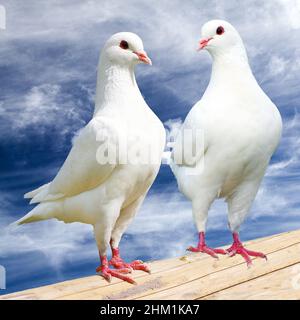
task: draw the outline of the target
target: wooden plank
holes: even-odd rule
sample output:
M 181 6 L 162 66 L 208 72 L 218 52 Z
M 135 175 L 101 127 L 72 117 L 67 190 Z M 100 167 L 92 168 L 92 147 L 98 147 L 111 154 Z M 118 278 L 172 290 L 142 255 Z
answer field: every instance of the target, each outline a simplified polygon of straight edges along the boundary
M 233 286 L 259 277 L 266 274 L 282 269 L 300 262 L 300 242 L 287 248 L 273 252 L 274 253 L 269 254 L 269 262 L 256 259 L 255 266 L 247 270 L 244 266 L 240 264 L 224 270 L 213 273 L 185 283 L 181 285 L 149 295 L 142 297 L 142 299 L 199 299 L 208 295 L 228 288 Z
M 154 297 L 152 298 L 156 300 L 156 294 L 169 288 L 176 287 L 199 278 L 239 265 L 247 274 L 247 268 L 242 258 L 237 256 L 232 258 L 226 257 L 221 257 L 218 261 L 206 255 L 198 254 L 192 254 L 187 256 L 185 263 L 173 268 L 164 270 L 152 275 L 138 279 L 138 285 L 133 287 L 123 282 L 119 282 L 112 286 L 106 287 L 105 290 L 101 288 L 84 292 L 77 292 L 68 296 L 59 297 L 62 299 L 127 299 L 148 298 L 148 294 Z M 298 240 L 300 241 L 299 232 L 285 234 L 285 237 L 279 241 L 279 237 L 270 237 L 260 241 L 253 242 L 250 248 L 254 250 L 263 249 L 267 254 L 277 250 L 287 247 L 293 244 Z M 202 259 L 197 258 L 202 256 Z
M 74 293 L 75 292 L 82 292 L 91 290 L 95 289 L 106 288 L 117 283 L 124 283 L 120 280 L 112 277 L 112 281 L 110 284 L 100 276 L 94 275 L 95 276 L 90 276 L 62 282 L 54 284 L 26 290 L 6 295 L 0 296 L 0 300 L 8 299 L 12 299 L 16 300 L 19 299 L 23 300 L 24 299 L 53 299 Z M 151 266 L 152 274 L 155 274 L 164 270 L 179 266 L 180 265 L 185 264 L 185 262 L 179 259 L 174 262 L 174 258 L 161 261 L 154 261 L 149 263 Z M 143 272 L 138 272 L 134 274 L 134 278 L 137 279 L 148 276 L 148 274 Z M 129 287 L 133 286 L 126 283 Z
M 93 276 L 85 277 L 67 281 L 32 289 L 30 289 L 10 294 L 0 296 L 0 300 L 5 299 L 53 299 L 76 293 L 107 287 L 114 284 L 123 282 L 113 277 L 111 284 L 109 284 L 101 277 L 95 275 Z M 175 258 L 176 259 L 172 258 L 164 260 L 150 262 L 152 274 L 155 274 L 165 270 L 170 270 L 186 263 L 186 261 Z M 142 277 L 147 277 L 148 275 L 142 272 L 140 273 L 135 273 L 133 277 L 137 280 Z M 194 255 L 192 260 L 200 260 L 206 258 L 204 255 Z M 267 237 L 250 241 L 249 244 L 260 242 L 271 237 Z M 294 231 L 286 234 L 293 236 Z M 129 289 L 133 286 L 125 283 Z M 275 235 L 273 237 L 277 237 L 280 235 Z
M 2 296 L 0 296 L 0 300 L 3 299 L 138 299 L 161 299 L 170 298 L 179 299 L 180 297 L 193 299 L 208 296 L 231 287 L 236 284 L 257 277 L 258 272 L 252 275 L 253 270 L 259 269 L 262 275 L 272 272 L 280 267 L 288 267 L 292 262 L 297 263 L 297 259 L 288 259 L 286 264 L 273 254 L 280 250 L 285 252 L 289 250 L 291 246 L 300 242 L 300 230 L 298 230 L 269 237 L 253 240 L 246 244 L 253 250 L 259 250 L 263 251 L 269 255 L 269 262 L 256 260 L 252 269 L 248 271 L 241 257 L 222 257 L 217 261 L 205 255 L 199 254 L 190 254 L 183 257 L 151 262 L 150 265 L 153 271 L 151 276 L 142 272 L 135 271 L 133 275 L 139 284 L 136 287 L 116 279 L 109 284 L 97 275 L 93 276 L 72 280 Z M 215 278 L 218 274 L 222 285 L 222 277 L 219 275 L 224 273 L 225 282 L 223 289 L 215 285 L 213 291 L 201 290 L 200 295 L 198 290 L 196 295 L 190 295 L 190 288 L 194 288 L 193 282 L 199 283 L 194 286 L 203 286 L 202 282 L 207 283 L 203 279 Z M 237 271 L 239 276 L 236 281 L 230 281 Z M 293 251 L 294 257 L 298 255 Z M 212 286 L 208 282 L 208 287 Z M 177 296 L 176 291 L 180 291 Z M 185 296 L 185 289 L 187 293 Z
M 53 299 L 77 292 L 86 291 L 94 289 L 105 288 L 118 283 L 125 284 L 131 289 L 132 285 L 125 283 L 119 279 L 113 278 L 110 284 L 100 276 L 94 275 L 95 276 L 90 276 L 66 281 L 54 284 L 31 289 L 26 290 L 10 294 L 0 296 L 0 300 L 5 299 Z M 152 274 L 156 274 L 165 270 L 169 270 L 177 267 L 181 265 L 185 265 L 186 261 L 179 258 L 170 258 L 170 259 L 148 262 L 151 267 Z M 150 276 L 148 274 L 143 272 L 135 271 L 134 276 L 135 280 L 141 278 Z M 201 255 L 196 255 L 194 260 L 201 260 L 207 257 Z
M 205 300 L 300 300 L 300 263 L 291 266 L 268 274 L 260 277 L 232 287 L 201 298 Z

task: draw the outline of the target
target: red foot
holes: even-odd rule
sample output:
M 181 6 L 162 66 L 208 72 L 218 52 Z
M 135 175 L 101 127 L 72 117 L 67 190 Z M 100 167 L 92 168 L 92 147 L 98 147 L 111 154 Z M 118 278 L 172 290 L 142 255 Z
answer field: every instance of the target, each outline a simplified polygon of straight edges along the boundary
M 199 241 L 197 247 L 192 247 L 187 248 L 188 251 L 195 252 L 200 252 L 205 253 L 213 257 L 218 259 L 218 258 L 217 254 L 221 254 L 225 255 L 227 253 L 225 250 L 221 249 L 216 249 L 208 247 L 205 242 L 205 234 L 204 232 L 200 232 L 199 235 Z
M 131 284 L 136 284 L 136 283 L 132 278 L 125 275 L 125 274 L 131 272 L 129 271 L 132 271 L 127 268 L 121 268 L 117 271 L 115 270 L 109 269 L 108 261 L 106 256 L 100 256 L 101 261 L 101 265 L 96 269 L 96 272 L 99 272 L 101 276 L 109 282 L 111 282 L 111 278 L 114 277 L 122 280 L 127 282 Z
M 140 260 L 135 260 L 129 263 L 124 262 L 122 258 L 120 256 L 119 249 L 117 248 L 112 248 L 112 258 L 109 263 L 111 265 L 115 268 L 119 270 L 122 269 L 136 270 L 140 270 L 149 273 L 151 273 L 149 267 Z
M 239 237 L 238 233 L 234 232 L 233 234 L 233 238 L 234 240 L 232 246 L 228 249 L 226 250 L 229 256 L 235 256 L 236 254 L 240 254 L 244 259 L 246 262 L 248 267 L 250 267 L 252 265 L 252 261 L 250 257 L 251 256 L 255 257 L 259 257 L 263 258 L 267 260 L 267 256 L 264 254 L 260 252 L 250 251 L 252 250 L 247 250 L 243 245 L 239 239 Z

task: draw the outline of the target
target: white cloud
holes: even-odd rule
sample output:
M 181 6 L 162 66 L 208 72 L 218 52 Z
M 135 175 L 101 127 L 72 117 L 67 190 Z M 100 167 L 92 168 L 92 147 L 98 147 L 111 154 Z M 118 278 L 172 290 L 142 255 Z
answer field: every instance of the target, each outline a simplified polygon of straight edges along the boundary
M 8 101 L 2 101 L 2 106 L 0 114 L 5 120 L 0 130 L 1 136 L 0 140 L 9 137 L 16 139 L 27 139 L 28 130 L 36 133 L 37 136 L 49 136 L 49 132 L 58 134 L 62 140 L 59 142 L 58 147 L 63 143 L 64 139 L 68 133 L 73 133 L 85 124 L 83 113 L 89 110 L 87 105 L 84 110 L 81 100 L 74 100 L 72 95 L 62 91 L 61 86 L 56 84 L 40 84 L 42 85 L 32 87 L 28 92 L 21 96 L 17 96 Z M 81 90 L 86 90 L 88 98 L 91 93 L 83 86 Z
M 54 118 L 53 117 L 60 109 L 56 102 L 58 95 L 61 94 L 59 85 L 44 84 L 38 87 L 34 87 L 25 95 L 24 100 L 23 109 L 20 113 L 20 117 L 16 119 L 16 125 L 19 127 L 27 126 L 36 123 L 42 122 L 45 123 L 54 121 L 50 119 Z
M 274 56 L 273 56 L 270 61 L 269 64 L 269 71 L 270 75 L 275 76 L 276 76 L 280 75 L 286 71 L 286 68 L 288 64 L 288 61 L 284 60 L 282 57 Z
M 31 254 L 35 252 L 39 252 L 43 254 L 47 257 L 48 262 L 51 267 L 59 270 L 66 261 L 77 261 L 83 259 L 97 258 L 97 253 L 96 246 L 92 241 L 93 235 L 91 226 L 75 223 L 68 225 L 54 220 L 27 225 L 13 229 L 7 226 L 13 221 L 8 216 L 2 213 L 0 221 L 0 257 L 4 259 L 10 256 L 22 254 Z
M 286 18 L 291 28 L 295 29 L 299 29 L 300 27 L 300 18 L 299 20 L 300 14 L 300 1 L 298 0 L 279 0 L 279 3 L 281 3 L 284 9 L 285 14 L 285 18 Z

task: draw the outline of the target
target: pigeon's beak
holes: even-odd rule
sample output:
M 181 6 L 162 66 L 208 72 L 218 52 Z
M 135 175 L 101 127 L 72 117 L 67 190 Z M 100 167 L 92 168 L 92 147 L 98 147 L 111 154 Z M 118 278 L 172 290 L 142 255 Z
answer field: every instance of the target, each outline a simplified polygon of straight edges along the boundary
M 151 59 L 150 59 L 145 51 L 137 51 L 139 52 L 134 52 L 138 57 L 138 59 L 144 63 L 151 65 L 152 65 L 152 63 Z
M 208 38 L 204 38 L 200 39 L 199 44 L 199 46 L 197 50 L 199 51 L 203 49 L 208 45 L 209 41 L 213 39 L 212 37 Z

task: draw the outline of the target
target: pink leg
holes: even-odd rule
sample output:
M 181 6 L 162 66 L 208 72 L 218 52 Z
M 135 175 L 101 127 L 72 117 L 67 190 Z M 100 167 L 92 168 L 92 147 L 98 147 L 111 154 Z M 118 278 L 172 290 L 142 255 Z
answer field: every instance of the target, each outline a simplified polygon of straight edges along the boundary
M 136 284 L 136 282 L 131 278 L 123 274 L 131 272 L 129 270 L 125 268 L 121 268 L 117 271 L 115 270 L 109 269 L 109 265 L 108 260 L 106 256 L 100 256 L 101 264 L 96 270 L 96 272 L 99 272 L 103 278 L 107 280 L 109 282 L 111 282 L 111 277 L 115 277 L 127 282 L 131 284 Z
M 199 241 L 197 247 L 190 247 L 186 250 L 193 252 L 200 252 L 205 253 L 215 258 L 218 258 L 217 254 L 226 254 L 226 251 L 222 249 L 216 249 L 208 247 L 205 242 L 205 234 L 204 232 L 200 232 L 199 235 Z
M 120 256 L 119 248 L 112 248 L 112 258 L 109 263 L 111 265 L 117 269 L 128 268 L 126 269 L 133 270 L 139 270 L 144 271 L 150 273 L 150 271 L 149 267 L 140 260 L 135 260 L 129 263 L 124 262 L 124 261 Z
M 260 252 L 250 251 L 252 250 L 247 250 L 243 245 L 239 238 L 239 236 L 237 232 L 234 232 L 233 235 L 233 243 L 231 247 L 230 248 L 226 250 L 229 255 L 230 256 L 234 256 L 237 254 L 241 255 L 244 259 L 246 262 L 248 267 L 249 267 L 253 264 L 252 263 L 250 256 L 263 258 L 267 260 L 267 256 L 264 254 Z

